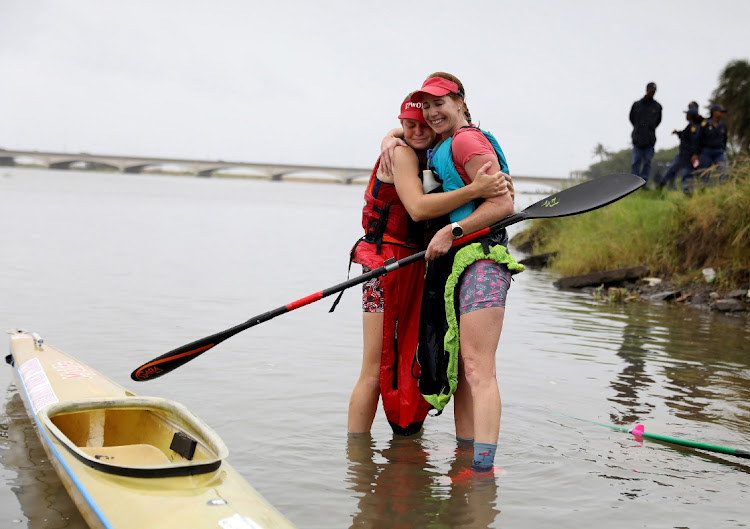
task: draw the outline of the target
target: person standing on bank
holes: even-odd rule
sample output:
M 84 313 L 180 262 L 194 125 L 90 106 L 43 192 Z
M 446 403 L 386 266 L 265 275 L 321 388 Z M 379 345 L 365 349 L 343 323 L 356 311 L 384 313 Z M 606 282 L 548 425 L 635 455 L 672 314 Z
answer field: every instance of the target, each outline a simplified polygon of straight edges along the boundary
M 680 139 L 680 143 L 678 152 L 683 192 L 687 195 L 691 197 L 694 174 L 694 172 L 698 165 L 695 156 L 698 152 L 698 136 L 703 119 L 700 115 L 697 107 L 689 106 L 686 112 L 686 120 L 689 122 L 685 128 L 677 133 Z
M 716 165 L 719 172 L 720 182 L 726 180 L 729 175 L 729 168 L 725 153 L 728 137 L 728 129 L 723 119 L 724 115 L 727 110 L 721 104 L 715 104 L 710 107 L 710 118 L 702 123 L 698 136 L 698 145 L 699 153 L 697 158 L 699 162 L 699 167 L 706 170 L 712 166 Z M 707 170 L 702 179 L 705 183 L 708 179 Z
M 683 164 L 680 159 L 680 151 L 678 148 L 678 151 L 675 155 L 670 165 L 661 178 L 659 184 L 659 188 L 663 188 L 666 184 L 670 190 L 676 189 L 675 184 L 675 180 L 678 173 L 682 173 Z M 699 107 L 698 103 L 695 101 L 691 101 L 688 105 L 688 111 L 684 111 L 689 113 L 691 109 L 695 109 L 695 114 L 699 115 L 698 111 Z M 676 130 L 676 129 L 671 132 L 681 138 L 682 131 Z
M 473 442 L 473 469 L 478 472 L 492 471 L 499 433 L 501 404 L 496 372 L 496 354 L 503 325 L 506 297 L 512 275 L 525 269 L 507 252 L 508 235 L 504 230 L 451 250 L 454 240 L 489 226 L 513 213 L 513 202 L 509 193 L 477 203 L 469 203 L 449 213 L 452 223 L 438 230 L 428 245 L 425 259 L 429 261 L 422 307 L 420 341 L 417 356 L 421 366 L 420 389 L 427 400 L 440 412 L 454 394 L 454 414 L 457 440 Z M 471 183 L 471 177 L 487 162 L 491 163 L 489 171 L 509 172 L 505 157 L 495 138 L 472 124 L 462 83 L 452 74 L 437 72 L 428 77 L 412 97 L 412 101 L 422 103 L 423 116 L 429 125 L 443 140 L 432 152 L 430 167 L 442 180 L 445 191 L 459 189 Z M 441 378 L 428 388 L 428 378 L 431 363 Z M 439 320 L 434 313 L 442 305 L 443 313 Z
M 363 354 L 361 371 L 350 398 L 347 427 L 350 438 L 370 431 L 380 397 L 388 421 L 395 435 L 407 436 L 419 433 L 430 406 L 422 397 L 413 374 L 413 366 L 419 332 L 419 313 L 424 283 L 425 264 L 421 261 L 363 283 Z M 441 217 L 469 201 L 512 193 L 512 183 L 502 173 L 488 174 L 489 162 L 479 168 L 471 185 L 449 193 L 423 193 L 423 173 L 427 166 L 427 149 L 434 146 L 436 135 L 423 119 L 421 103 L 411 101 L 408 96 L 401 106 L 400 118 L 405 142 L 393 157 L 393 174 L 385 174 L 379 157 L 366 189 L 362 220 L 365 236 L 356 243 L 351 253 L 352 262 L 361 264 L 364 272 L 382 266 L 386 258 L 401 259 L 425 248 L 431 228 L 421 221 Z M 395 179 L 402 188 L 397 190 Z
M 661 122 L 662 116 L 662 107 L 654 98 L 656 90 L 656 84 L 651 82 L 646 85 L 646 93 L 643 98 L 633 103 L 629 116 L 630 123 L 634 126 L 632 133 L 633 153 L 630 173 L 642 177 L 647 183 L 650 175 L 651 161 L 654 155 L 654 148 L 656 141 L 656 129 Z

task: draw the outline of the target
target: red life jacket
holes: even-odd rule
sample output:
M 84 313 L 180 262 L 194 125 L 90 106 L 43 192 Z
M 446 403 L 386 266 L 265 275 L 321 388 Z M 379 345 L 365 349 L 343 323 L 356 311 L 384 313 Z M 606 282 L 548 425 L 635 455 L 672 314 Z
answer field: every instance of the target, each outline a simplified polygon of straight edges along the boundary
M 419 337 L 419 315 L 424 283 L 425 263 L 421 261 L 388 273 L 380 278 L 384 294 L 383 348 L 381 354 L 380 389 L 384 411 L 394 433 L 401 435 L 411 435 L 419 431 L 430 407 L 429 403 L 423 398 L 418 386 L 419 365 L 414 361 Z M 423 237 L 421 227 L 412 221 L 397 195 L 394 184 L 384 183 L 377 179 L 378 159 L 365 192 L 365 202 L 362 223 L 367 235 L 354 246 L 352 261 L 373 269 L 383 266 L 384 261 L 391 258 L 399 260 L 421 250 L 423 241 L 419 240 L 419 246 L 411 244 L 415 236 Z
M 424 235 L 420 225 L 412 220 L 397 193 L 394 185 L 380 181 L 377 177 L 380 159 L 378 158 L 371 175 L 370 180 L 364 193 L 365 203 L 362 216 L 362 225 L 365 231 L 365 241 L 376 243 L 378 251 L 383 241 L 412 246 L 422 246 L 424 242 Z

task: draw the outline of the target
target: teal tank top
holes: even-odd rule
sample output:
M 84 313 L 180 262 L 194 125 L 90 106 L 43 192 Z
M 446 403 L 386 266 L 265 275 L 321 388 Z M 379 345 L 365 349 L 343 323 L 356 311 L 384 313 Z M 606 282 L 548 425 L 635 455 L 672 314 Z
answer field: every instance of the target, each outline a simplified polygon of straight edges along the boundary
M 443 180 L 443 190 L 447 192 L 458 189 L 466 185 L 457 171 L 452 154 L 452 137 L 442 142 L 434 149 L 428 152 L 429 162 L 429 168 Z M 503 152 L 498 142 L 492 134 L 481 129 L 477 129 L 486 137 L 494 149 L 498 159 L 502 172 L 509 174 L 508 165 Z M 470 202 L 461 206 L 450 213 L 450 218 L 451 222 L 457 222 L 469 216 L 476 208 L 475 202 Z

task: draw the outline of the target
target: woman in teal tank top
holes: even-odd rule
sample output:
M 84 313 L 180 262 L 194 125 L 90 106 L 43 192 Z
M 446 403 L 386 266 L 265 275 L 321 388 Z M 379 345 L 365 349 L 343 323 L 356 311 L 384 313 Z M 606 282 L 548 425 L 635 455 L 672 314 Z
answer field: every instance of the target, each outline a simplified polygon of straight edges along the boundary
M 426 397 L 440 410 L 454 392 L 454 411 L 457 439 L 474 442 L 473 469 L 481 472 L 492 471 L 498 438 L 501 412 L 501 400 L 497 382 L 495 357 L 503 324 L 505 308 L 505 295 L 510 284 L 510 274 L 524 270 L 506 251 L 507 235 L 500 240 L 496 238 L 479 243 L 471 243 L 445 258 L 452 259 L 452 272 L 445 285 L 445 313 L 449 326 L 444 345 L 451 358 L 448 368 L 449 391 Z M 422 103 L 423 116 L 430 127 L 443 138 L 451 138 L 453 176 L 439 175 L 448 178 L 459 178 L 465 182 L 485 163 L 491 162 L 490 172 L 499 171 L 504 158 L 481 131 L 472 125 L 465 99 L 465 92 L 460 80 L 449 74 L 438 72 L 430 76 L 411 99 Z M 491 225 L 513 213 L 513 201 L 507 194 L 483 201 L 470 212 L 452 216 L 453 223 L 439 230 L 429 243 L 426 258 L 432 261 L 448 254 L 454 240 Z

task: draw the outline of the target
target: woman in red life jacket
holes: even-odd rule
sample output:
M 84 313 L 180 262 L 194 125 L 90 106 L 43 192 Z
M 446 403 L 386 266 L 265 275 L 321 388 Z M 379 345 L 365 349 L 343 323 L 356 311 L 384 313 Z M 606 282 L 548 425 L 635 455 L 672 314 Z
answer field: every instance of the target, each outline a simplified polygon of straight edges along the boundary
M 348 433 L 353 434 L 369 432 L 376 412 L 378 400 L 382 395 L 384 411 L 395 434 L 410 435 L 418 432 L 430 406 L 422 397 L 414 374 L 414 359 L 419 330 L 419 310 L 424 280 L 424 263 L 417 263 L 363 284 L 363 358 L 361 372 L 350 399 L 348 418 Z M 401 259 L 426 247 L 425 224 L 417 221 L 443 216 L 463 204 L 479 198 L 488 198 L 509 192 L 504 178 L 498 174 L 486 174 L 489 163 L 477 169 L 473 184 L 451 193 L 423 194 L 421 176 L 426 167 L 426 151 L 434 144 L 435 134 L 425 123 L 419 102 L 413 102 L 408 99 L 402 103 L 400 117 L 407 146 L 398 149 L 393 174 L 387 175 L 380 168 L 380 157 L 376 164 L 365 192 L 365 206 L 363 210 L 363 224 L 366 234 L 352 249 L 352 261 L 362 265 L 365 271 L 381 266 L 387 258 Z M 395 177 L 415 196 L 417 187 L 421 199 L 413 198 L 414 214 L 410 217 L 396 191 Z
M 493 224 L 513 213 L 513 193 L 489 198 L 478 204 L 468 204 L 449 213 L 452 223 L 438 230 L 428 245 L 426 260 L 433 261 L 429 266 L 420 323 L 422 328 L 418 355 L 422 373 L 419 388 L 436 409 L 442 410 L 454 393 L 454 413 L 457 441 L 472 441 L 474 453 L 472 468 L 477 471 L 492 471 L 498 440 L 501 406 L 496 374 L 495 357 L 503 324 L 506 296 L 512 274 L 524 270 L 507 252 L 507 233 L 503 230 L 457 249 L 450 249 L 454 240 Z M 478 168 L 490 164 L 489 171 L 507 170 L 505 156 L 494 137 L 472 125 L 461 82 L 450 74 L 438 72 L 429 76 L 420 89 L 413 94 L 412 101 L 422 103 L 423 118 L 443 141 L 433 149 L 429 164 L 442 179 L 444 190 L 459 189 L 471 182 Z M 396 131 L 391 131 L 382 144 L 383 159 L 397 161 L 399 149 L 394 149 Z M 409 197 L 401 193 L 405 207 L 410 208 Z

